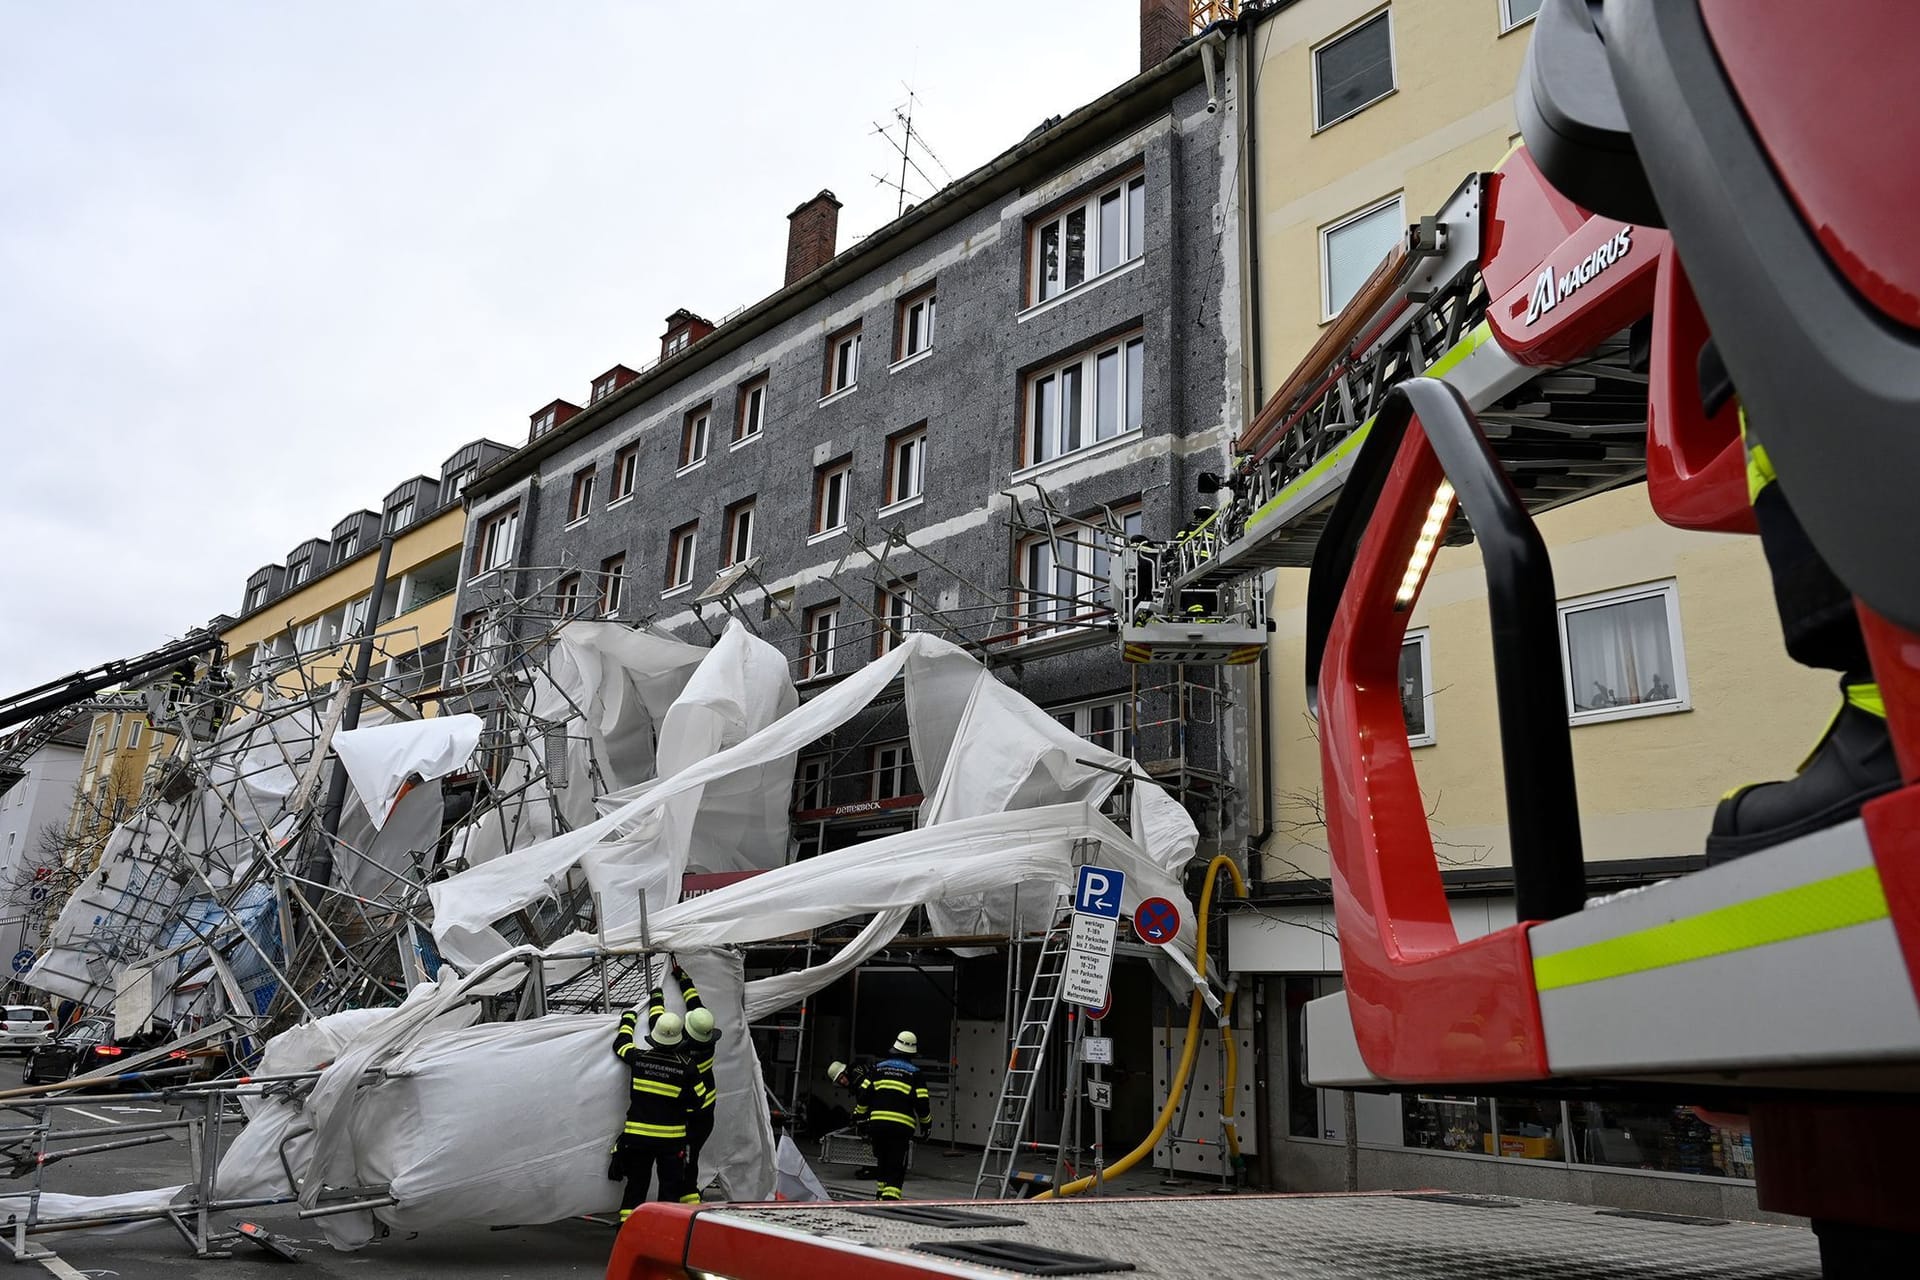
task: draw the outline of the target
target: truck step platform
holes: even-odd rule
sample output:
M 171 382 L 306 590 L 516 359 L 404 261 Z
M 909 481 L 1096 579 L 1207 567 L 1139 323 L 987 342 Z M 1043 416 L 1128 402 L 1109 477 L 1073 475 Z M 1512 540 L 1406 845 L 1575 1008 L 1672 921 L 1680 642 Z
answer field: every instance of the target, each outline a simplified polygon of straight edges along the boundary
M 841 1279 L 1126 1274 L 1138 1277 L 1272 1276 L 1315 1280 L 1500 1278 L 1504 1280 L 1685 1276 L 1693 1280 L 1812 1280 L 1821 1273 L 1814 1235 L 1794 1227 L 1500 1197 L 1405 1192 L 1353 1195 L 1110 1198 L 978 1205 L 910 1202 L 897 1208 L 801 1205 L 687 1207 L 651 1204 L 633 1216 L 616 1245 L 608 1280 L 636 1280 L 706 1274 L 741 1280 L 831 1275 Z

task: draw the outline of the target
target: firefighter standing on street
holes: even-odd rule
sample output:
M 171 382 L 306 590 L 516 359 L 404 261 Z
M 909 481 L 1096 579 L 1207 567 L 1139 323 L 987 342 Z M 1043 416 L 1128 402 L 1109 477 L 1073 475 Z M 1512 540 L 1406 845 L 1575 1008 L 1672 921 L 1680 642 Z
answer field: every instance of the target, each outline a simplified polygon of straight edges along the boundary
M 892 1045 L 893 1056 L 876 1063 L 858 1084 L 858 1103 L 854 1115 L 856 1125 L 864 1125 L 875 1152 L 877 1200 L 901 1200 L 912 1138 L 926 1136 L 931 1126 L 931 1098 L 919 1069 L 911 1060 L 918 1048 L 916 1034 L 901 1030 Z
M 619 1216 L 623 1223 L 645 1199 L 650 1180 L 657 1170 L 660 1200 L 686 1200 L 692 1188 L 685 1157 L 690 1121 L 699 1109 L 699 1077 L 681 1047 L 685 1034 L 680 1016 L 665 1012 L 653 1018 L 646 1040 L 636 1040 L 637 1010 L 624 1013 L 613 1043 L 613 1053 L 627 1066 L 632 1077 L 626 1119 L 609 1168 L 609 1178 L 626 1179 Z
M 699 1154 L 713 1132 L 717 1094 L 714 1072 L 715 1053 L 720 1034 L 711 1011 L 704 1007 L 695 984 L 676 960 L 672 965 L 672 974 L 679 986 L 685 1007 L 683 1055 L 695 1071 L 697 1078 L 698 1108 L 689 1120 L 686 1165 L 688 1193 L 680 1198 L 687 1203 L 699 1202 Z M 666 1013 L 663 988 L 653 989 L 649 1013 L 656 1020 Z

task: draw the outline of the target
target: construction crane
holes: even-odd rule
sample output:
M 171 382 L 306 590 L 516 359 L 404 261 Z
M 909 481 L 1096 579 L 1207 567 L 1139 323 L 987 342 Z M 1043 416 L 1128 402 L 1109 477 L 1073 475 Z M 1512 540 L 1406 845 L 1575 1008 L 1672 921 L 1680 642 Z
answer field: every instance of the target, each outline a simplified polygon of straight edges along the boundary
M 1344 990 L 1306 1006 L 1308 1082 L 1326 1087 L 1645 1097 L 1745 1111 L 1754 1130 L 1761 1207 L 1811 1218 L 1826 1277 L 1896 1275 L 1912 1269 L 1920 1179 L 1903 1155 L 1920 1144 L 1920 577 L 1912 568 L 1912 494 L 1920 469 L 1920 253 L 1904 223 L 1920 197 L 1920 99 L 1905 81 L 1910 15 L 1892 0 L 1862 0 L 1839 23 L 1818 6 L 1731 0 L 1550 0 L 1542 7 L 1518 95 L 1527 149 L 1466 182 L 1395 249 L 1239 439 L 1231 471 L 1205 481 L 1216 503 L 1169 546 L 1141 548 L 1114 581 L 1127 624 L 1178 626 L 1185 593 L 1215 592 L 1217 626 L 1254 628 L 1259 579 L 1275 566 L 1310 566 L 1307 678 L 1318 715 Z M 1661 519 L 1684 528 L 1752 533 L 1737 409 L 1703 398 L 1696 360 L 1710 334 L 1814 545 L 1854 594 L 1904 783 L 1831 828 L 1622 897 L 1589 904 L 1559 663 L 1552 573 L 1534 514 L 1642 478 Z M 1812 1260 L 1725 1230 L 1712 1258 L 1675 1230 L 1639 1258 L 1646 1236 L 1607 1235 L 1513 1202 L 1490 1230 L 1473 1197 L 1407 1196 L 993 1207 L 991 1214 L 909 1205 L 877 1226 L 842 1209 L 649 1206 L 626 1226 L 607 1274 L 629 1278 L 721 1273 L 745 1279 L 829 1266 L 851 1277 L 1229 1270 L 1309 1275 L 1510 1273 L 1523 1237 L 1528 1274 L 1592 1273 L 1595 1258 L 1639 1274 L 1802 1275 Z M 1519 925 L 1465 941 L 1454 930 L 1404 728 L 1395 672 L 1408 618 L 1438 546 L 1473 539 L 1486 570 Z

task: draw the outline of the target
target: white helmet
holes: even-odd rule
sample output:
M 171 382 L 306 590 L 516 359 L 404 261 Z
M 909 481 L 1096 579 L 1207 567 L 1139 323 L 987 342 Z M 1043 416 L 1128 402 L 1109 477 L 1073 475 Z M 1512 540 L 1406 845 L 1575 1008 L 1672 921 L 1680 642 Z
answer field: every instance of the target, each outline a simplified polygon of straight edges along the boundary
M 893 1052 L 911 1056 L 918 1053 L 918 1045 L 917 1036 L 911 1031 L 901 1031 L 897 1036 L 892 1047 Z
M 837 1084 L 848 1069 L 844 1062 L 834 1061 L 827 1066 L 827 1077 L 829 1081 Z
M 668 1048 L 680 1045 L 683 1039 L 683 1021 L 680 1015 L 670 1012 L 665 1012 L 655 1019 L 649 1031 L 648 1038 L 656 1047 Z

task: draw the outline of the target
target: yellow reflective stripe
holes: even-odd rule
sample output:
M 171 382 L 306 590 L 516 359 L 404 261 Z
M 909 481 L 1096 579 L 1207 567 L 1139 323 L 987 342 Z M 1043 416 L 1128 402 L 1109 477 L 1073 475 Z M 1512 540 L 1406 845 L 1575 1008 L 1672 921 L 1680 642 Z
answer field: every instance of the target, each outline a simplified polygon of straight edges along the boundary
M 710 1057 L 705 1060 L 696 1064 L 696 1069 L 705 1074 L 712 1074 L 715 1059 Z
M 930 1099 L 930 1092 L 926 1087 L 922 1086 L 917 1089 L 915 1095 L 919 1099 Z
M 682 1091 L 680 1086 L 643 1079 L 635 1079 L 632 1086 L 635 1091 L 673 1098 L 680 1097 Z
M 875 1090 L 890 1090 L 908 1093 L 912 1092 L 912 1086 L 903 1081 L 889 1080 L 879 1080 L 872 1083 Z
M 1858 709 L 1885 720 L 1887 714 L 1883 697 L 1877 683 L 1869 682 L 1861 684 L 1850 684 L 1845 686 L 1845 696 L 1848 704 Z
M 1887 918 L 1890 910 L 1875 867 L 1864 868 L 1613 938 L 1534 958 L 1536 987 L 1541 992 L 1629 975 L 1829 932 Z
M 1333 467 L 1343 458 L 1357 450 L 1369 433 L 1375 419 L 1371 416 L 1355 429 L 1332 450 L 1260 507 L 1247 521 L 1247 530 L 1252 530 L 1275 512 L 1278 507 L 1296 492 L 1304 489 Z M 1491 339 L 1490 323 L 1483 321 L 1458 341 L 1422 372 L 1422 376 L 1441 377 L 1458 365 Z
M 876 1110 L 870 1113 L 868 1117 L 869 1121 L 886 1121 L 911 1126 L 917 1125 L 917 1120 L 914 1116 L 901 1112 Z
M 685 1124 L 673 1125 L 662 1125 L 628 1121 L 623 1126 L 624 1133 L 637 1136 L 671 1138 L 685 1138 L 686 1132 Z
M 1750 505 L 1762 490 L 1776 479 L 1776 473 L 1764 445 L 1749 438 L 1743 405 L 1738 412 L 1738 425 L 1745 452 L 1747 481 Z

